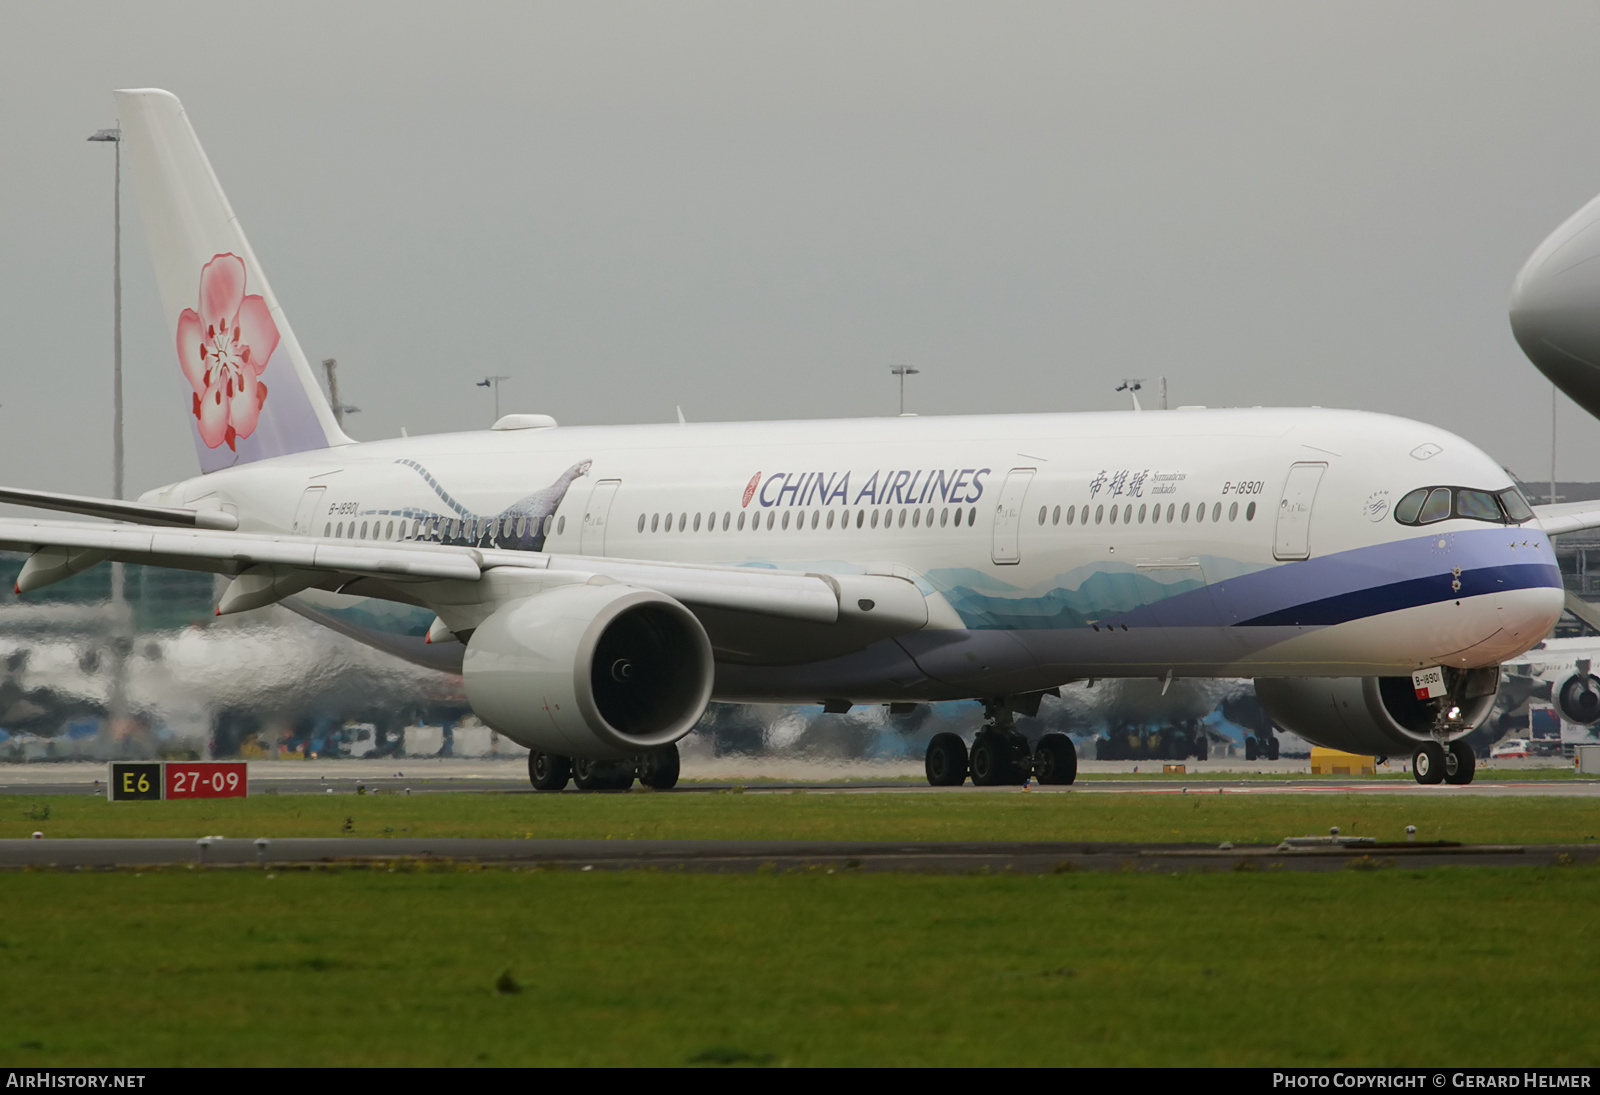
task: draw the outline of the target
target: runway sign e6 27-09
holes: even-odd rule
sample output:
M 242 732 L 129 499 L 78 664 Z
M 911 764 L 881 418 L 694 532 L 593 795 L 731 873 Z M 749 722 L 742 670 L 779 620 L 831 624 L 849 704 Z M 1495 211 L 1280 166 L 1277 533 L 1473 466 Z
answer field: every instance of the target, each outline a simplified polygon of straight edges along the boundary
M 111 764 L 108 796 L 111 800 L 172 799 L 246 797 L 248 790 L 246 762 L 182 762 L 134 763 L 116 762 Z

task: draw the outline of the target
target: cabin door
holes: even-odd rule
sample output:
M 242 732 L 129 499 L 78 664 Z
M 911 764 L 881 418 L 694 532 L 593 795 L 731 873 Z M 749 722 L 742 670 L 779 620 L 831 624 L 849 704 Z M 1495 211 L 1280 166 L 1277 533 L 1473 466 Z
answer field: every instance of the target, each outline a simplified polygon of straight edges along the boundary
M 313 535 L 312 525 L 326 488 L 321 486 L 305 489 L 296 511 L 292 531 L 293 535 Z
M 602 556 L 606 554 L 606 529 L 613 500 L 621 481 L 613 479 L 596 482 L 589 498 L 580 531 L 579 552 L 584 555 Z
M 1019 535 L 1025 495 L 1036 468 L 1012 469 L 1007 475 L 995 506 L 992 540 L 992 560 L 995 564 L 1012 565 L 1020 563 L 1020 550 Z
M 1290 470 L 1277 513 L 1274 555 L 1278 560 L 1302 560 L 1310 557 L 1309 541 L 1314 497 L 1328 464 L 1320 463 L 1295 463 Z

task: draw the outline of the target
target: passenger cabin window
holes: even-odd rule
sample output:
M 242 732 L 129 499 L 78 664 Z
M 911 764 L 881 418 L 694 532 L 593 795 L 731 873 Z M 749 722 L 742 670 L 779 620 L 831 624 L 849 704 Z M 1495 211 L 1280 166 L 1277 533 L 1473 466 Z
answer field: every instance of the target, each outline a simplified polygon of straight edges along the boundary
M 1394 506 L 1394 519 L 1402 525 L 1426 525 L 1453 518 L 1500 524 L 1521 524 L 1534 516 L 1525 499 L 1515 487 L 1495 492 L 1479 489 L 1443 486 L 1418 488 L 1408 493 Z

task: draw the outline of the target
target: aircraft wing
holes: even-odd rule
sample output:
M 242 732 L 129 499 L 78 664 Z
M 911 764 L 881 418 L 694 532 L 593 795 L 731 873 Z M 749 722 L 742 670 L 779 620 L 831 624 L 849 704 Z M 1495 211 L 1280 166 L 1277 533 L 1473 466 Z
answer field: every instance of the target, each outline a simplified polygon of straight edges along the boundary
M 1533 511 L 1547 534 L 1553 536 L 1596 528 L 1600 528 L 1600 500 L 1532 506 Z
M 41 588 L 106 560 L 212 572 L 234 578 L 219 602 L 218 615 L 264 606 L 306 589 L 316 588 L 420 604 L 441 614 L 454 630 L 473 625 L 501 604 L 554 586 L 601 580 L 652 589 L 697 610 L 719 610 L 821 624 L 862 623 L 882 633 L 921 628 L 929 618 L 922 592 L 908 579 L 886 575 L 825 575 L 760 568 L 729 567 L 561 555 L 416 542 L 349 541 L 265 533 L 68 521 L 0 519 L 0 549 L 30 553 L 15 585 L 19 594 Z
M 203 528 L 217 530 L 235 530 L 238 526 L 237 517 L 219 509 L 194 509 L 151 505 L 146 503 L 107 499 L 16 488 L 0 487 L 0 502 L 35 508 L 61 511 L 112 520 L 152 525 Z

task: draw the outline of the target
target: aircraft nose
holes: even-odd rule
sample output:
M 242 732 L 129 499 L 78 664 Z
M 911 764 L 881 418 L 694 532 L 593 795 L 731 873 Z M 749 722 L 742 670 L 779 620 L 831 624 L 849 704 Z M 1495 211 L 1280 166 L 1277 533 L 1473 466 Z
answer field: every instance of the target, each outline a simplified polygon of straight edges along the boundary
M 1514 336 L 1528 358 L 1550 380 L 1592 415 L 1600 416 L 1600 196 L 1594 198 L 1546 238 L 1527 260 L 1513 284 L 1510 318 Z
M 1564 591 L 1559 587 L 1540 586 L 1518 590 L 1501 595 L 1501 601 L 1496 607 L 1496 632 L 1470 652 L 1481 661 L 1505 662 L 1519 656 L 1545 638 L 1561 616 L 1564 606 Z

